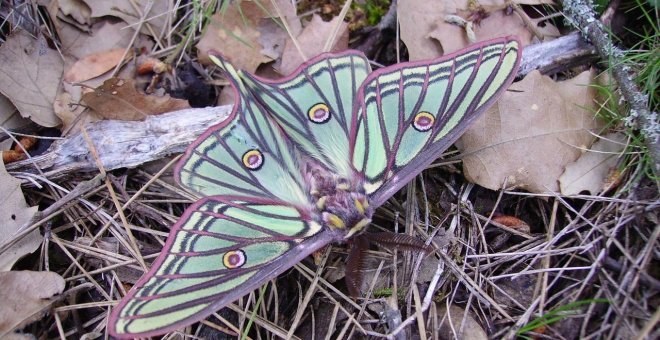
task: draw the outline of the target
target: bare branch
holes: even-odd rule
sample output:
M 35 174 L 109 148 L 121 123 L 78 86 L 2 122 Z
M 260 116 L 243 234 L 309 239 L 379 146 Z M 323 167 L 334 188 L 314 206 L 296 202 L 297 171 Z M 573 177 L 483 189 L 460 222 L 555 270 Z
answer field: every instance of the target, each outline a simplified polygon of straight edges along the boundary
M 183 152 L 188 145 L 207 128 L 224 120 L 230 114 L 231 106 L 221 106 L 195 109 L 187 109 L 149 117 L 143 121 L 128 121 L 108 120 L 96 122 L 86 126 L 87 133 L 98 151 L 99 159 L 106 170 L 135 167 L 144 163 L 162 158 L 172 154 Z M 77 132 L 53 143 L 47 153 L 22 161 L 9 164 L 6 167 L 9 172 L 36 172 L 37 167 L 49 178 L 56 178 L 79 172 L 93 172 L 99 170 L 81 133 Z
M 653 162 L 653 170 L 656 175 L 660 175 L 660 126 L 658 119 L 657 112 L 652 112 L 647 108 L 648 96 L 642 93 L 633 79 L 633 71 L 623 61 L 623 52 L 613 44 L 601 22 L 596 17 L 589 2 L 582 0 L 563 0 L 564 11 L 568 18 L 596 48 L 602 60 L 608 60 L 614 77 L 617 81 L 623 97 L 630 105 L 630 112 L 626 122 L 628 126 L 640 129 Z

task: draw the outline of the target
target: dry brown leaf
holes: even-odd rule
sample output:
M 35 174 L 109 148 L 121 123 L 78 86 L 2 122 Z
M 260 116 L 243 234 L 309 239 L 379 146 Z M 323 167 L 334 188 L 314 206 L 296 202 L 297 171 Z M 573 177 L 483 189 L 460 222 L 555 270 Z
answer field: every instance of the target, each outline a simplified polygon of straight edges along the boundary
M 4 164 L 8 164 L 26 159 L 28 157 L 23 152 L 15 150 L 11 149 L 13 150 L 3 150 L 2 153 L 2 161 Z
M 296 14 L 296 9 L 288 0 L 276 0 L 279 11 L 286 20 L 288 24 L 288 31 L 284 29 L 280 19 L 276 19 L 277 15 L 271 15 L 271 17 L 263 17 L 258 24 L 258 28 L 260 35 L 258 40 L 262 48 L 261 53 L 274 60 L 281 58 L 286 43 L 291 40 L 291 36 L 297 37 L 302 31 L 302 25 Z M 271 3 L 268 11 L 272 14 L 276 14 L 277 12 Z
M 0 125 L 6 129 L 15 129 L 23 127 L 29 124 L 31 120 L 22 117 L 17 109 L 11 102 L 11 101 L 4 96 L 0 94 Z
M 480 25 L 473 27 L 477 42 L 499 37 L 511 35 L 517 36 L 521 41 L 524 47 L 529 45 L 532 39 L 532 34 L 530 30 L 526 28 L 525 24 L 517 14 L 508 15 L 502 10 L 497 10 L 481 21 Z M 456 26 L 448 23 L 443 21 L 438 23 L 438 27 L 434 30 L 430 32 L 428 36 L 439 41 L 445 53 L 449 53 L 457 51 L 470 45 L 465 32 L 459 27 L 461 33 L 455 34 L 448 26 Z
M 7 173 L 4 164 L 0 163 L 0 200 L 0 229 L 0 244 L 4 244 L 14 239 L 24 225 L 30 221 L 34 214 L 38 211 L 38 207 L 28 207 L 26 203 L 20 186 L 21 182 Z M 31 232 L 7 250 L 0 255 L 0 271 L 9 271 L 16 261 L 25 255 L 34 252 L 39 246 L 43 238 L 38 229 Z
M 626 143 L 626 136 L 620 133 L 611 133 L 606 135 L 593 144 L 591 148 L 583 154 L 573 163 L 567 165 L 565 171 L 559 179 L 562 194 L 567 195 L 575 195 L 587 190 L 592 196 L 600 193 L 606 186 L 607 176 L 616 168 L 620 154 L 625 149 Z
M 474 318 L 470 312 L 466 313 L 464 309 L 455 305 L 451 305 L 447 309 L 446 303 L 438 304 L 437 310 L 438 320 L 442 320 L 437 331 L 441 339 L 452 339 L 475 340 L 485 340 L 489 338 L 478 321 Z
M 85 32 L 67 23 L 62 24 L 60 37 L 68 71 L 53 104 L 54 112 L 63 122 L 62 134 L 67 134 L 71 131 L 75 131 L 77 126 L 102 119 L 99 115 L 89 109 L 81 116 L 85 107 L 78 104 L 82 97 L 83 90 L 87 91 L 91 88 L 96 88 L 102 86 L 103 82 L 113 75 L 109 72 L 104 72 L 113 68 L 118 63 L 114 59 L 120 58 L 126 48 L 130 47 L 133 31 L 125 28 L 125 22 L 113 23 L 104 20 L 93 25 L 89 28 L 89 32 Z M 145 35 L 139 35 L 137 39 L 132 46 L 138 48 L 143 47 L 150 51 L 153 44 Z M 100 55 L 106 57 L 111 57 L 109 62 L 93 63 L 89 67 L 94 68 L 102 66 L 100 69 L 90 70 L 84 61 Z M 134 63 L 128 63 L 120 69 L 119 77 L 126 73 L 133 77 Z
M 18 329 L 32 322 L 37 320 L 50 309 L 54 297 L 62 293 L 65 287 L 65 281 L 61 276 L 53 272 L 15 271 L 0 273 L 0 313 L 0 338 L 10 335 L 13 330 Z
M 541 35 L 549 40 L 553 38 L 561 37 L 561 33 L 557 27 L 548 21 L 543 21 L 541 17 L 540 19 L 532 19 L 532 22 L 536 25 L 536 29 Z
M 58 17 L 59 11 L 59 6 L 58 1 L 46 0 L 37 0 L 32 3 L 41 6 L 45 9 L 48 14 L 50 23 L 58 35 L 60 34 L 61 23 Z M 24 27 L 25 30 L 25 26 Z
M 107 119 L 128 120 L 141 120 L 145 119 L 147 115 L 154 115 L 187 108 L 191 107 L 186 100 L 173 98 L 168 95 L 163 96 L 149 95 L 138 92 L 135 87 L 133 80 L 128 79 L 110 78 L 104 82 L 102 86 L 89 93 L 84 94 L 82 99 L 88 106 Z
M 114 23 L 100 22 L 90 27 L 90 33 L 84 32 L 69 24 L 63 23 L 61 31 L 62 50 L 65 57 L 65 68 L 72 72 L 84 72 L 87 70 L 71 71 L 71 69 L 77 60 L 86 56 L 110 50 L 128 48 L 131 42 L 132 30 L 122 29 L 127 24 L 123 23 Z M 60 118 L 69 116 L 77 110 L 75 106 L 72 110 L 64 109 L 62 104 L 56 101 L 62 98 L 62 93 L 68 93 L 70 96 L 69 102 L 78 103 L 81 99 L 83 88 L 95 88 L 101 86 L 103 82 L 113 75 L 107 72 L 99 76 L 83 81 L 78 81 L 79 84 L 74 85 L 70 82 L 64 81 L 58 93 L 54 107 L 56 113 Z M 146 43 L 143 35 L 139 35 L 137 41 L 132 44 L 136 47 L 143 46 L 149 50 L 152 43 Z M 131 69 L 135 64 L 129 63 L 122 67 L 120 74 L 126 70 Z M 67 131 L 70 125 L 66 123 L 63 131 Z M 88 76 L 81 76 L 78 78 L 85 78 Z
M 335 26 L 340 19 L 339 17 L 335 17 L 331 22 L 324 22 L 319 15 L 314 15 L 311 21 L 297 38 L 297 40 L 306 57 L 311 58 L 324 52 L 323 49 L 327 41 L 331 36 Z M 283 74 L 290 74 L 300 66 L 305 61 L 297 49 L 291 41 L 287 41 L 282 57 L 282 61 L 278 71 Z M 329 51 L 342 51 L 348 49 L 348 25 L 342 21 L 339 28 L 334 43 Z
M 8 37 L 6 42 L 0 46 L 0 91 L 16 106 L 23 117 L 27 117 L 38 124 L 47 127 L 53 127 L 60 124 L 60 120 L 55 114 L 52 107 L 63 72 L 63 62 L 56 50 L 49 49 L 43 37 L 36 40 L 23 30 L 17 30 Z
M 63 53 L 72 56 L 77 60 L 89 55 L 103 51 L 119 48 L 128 48 L 134 31 L 125 28 L 126 24 L 122 22 L 117 23 L 113 23 L 106 21 L 102 21 L 90 27 L 90 32 L 84 32 L 69 24 L 63 23 L 62 26 L 60 39 Z
M 62 131 L 62 135 L 67 135 L 72 131 L 77 131 L 76 127 L 104 119 L 92 110 L 85 111 L 85 107 L 73 101 L 71 95 L 67 92 L 62 92 L 58 94 L 53 105 L 55 112 L 62 121 L 63 122 Z
M 468 0 L 443 0 L 439 1 L 407 0 L 399 3 L 398 8 L 401 36 L 410 54 L 410 60 L 417 60 L 435 58 L 445 53 L 456 51 L 469 45 L 464 28 L 449 23 L 444 20 L 447 15 L 457 15 L 467 20 L 472 12 L 468 8 L 475 2 Z M 517 14 L 506 15 L 504 10 L 507 6 L 506 0 L 489 0 L 477 2 L 489 15 L 482 19 L 479 25 L 473 25 L 477 41 L 482 41 L 491 38 L 509 35 L 517 35 L 525 47 L 531 40 L 531 33 Z M 552 3 L 552 0 L 521 0 L 514 3 L 535 4 L 541 4 Z
M 400 35 L 408 50 L 410 60 L 418 60 L 435 58 L 442 55 L 443 51 L 442 47 L 438 41 L 429 37 L 429 33 L 433 31 L 444 22 L 444 16 L 450 12 L 456 7 L 451 3 L 444 1 L 407 0 L 397 4 L 398 14 L 398 18 L 400 25 Z M 447 34 L 451 34 L 459 37 L 463 35 L 463 29 L 454 25 L 446 25 Z
M 265 19 L 261 19 L 258 26 L 260 34 L 258 41 L 262 48 L 261 53 L 273 60 L 279 59 L 283 53 L 286 42 L 289 40 L 289 34 L 279 26 L 277 22 L 272 19 L 269 18 Z M 299 30 L 293 34 L 296 36 L 302 31 L 302 27 L 300 26 Z
M 564 171 L 566 165 L 576 160 L 581 154 L 580 148 L 590 145 L 594 137 L 592 133 L 598 131 L 602 124 L 593 118 L 595 90 L 587 85 L 592 83 L 594 76 L 593 71 L 586 71 L 572 79 L 558 83 L 534 70 L 520 82 L 512 84 L 509 90 L 503 94 L 499 101 L 472 125 L 456 144 L 465 156 L 463 157 L 465 175 L 469 180 L 492 190 L 499 190 L 505 181 L 508 187 L 519 187 L 534 193 L 555 192 L 559 191 L 558 178 Z
M 515 229 L 527 234 L 530 234 L 531 229 L 529 225 L 524 221 L 514 216 L 506 215 L 499 215 L 501 216 L 496 216 L 491 219 L 496 222 L 497 222 L 513 229 Z
M 218 51 L 240 69 L 254 73 L 259 65 L 279 57 L 282 53 L 286 42 L 289 38 L 289 34 L 277 23 L 281 21 L 279 15 L 285 18 L 291 32 L 294 36 L 298 35 L 302 29 L 300 22 L 296 15 L 296 8 L 287 0 L 276 0 L 277 10 L 272 2 L 240 1 L 240 13 L 236 4 L 230 6 L 224 13 L 217 13 L 211 19 L 210 24 L 197 45 L 199 61 L 204 64 L 212 64 L 207 54 L 211 50 Z
M 262 46 L 259 42 L 261 35 L 258 28 L 259 22 L 262 17 L 268 16 L 256 2 L 250 1 L 242 1 L 238 4 L 232 4 L 223 12 L 219 12 L 212 16 L 208 26 L 197 45 L 199 60 L 202 64 L 213 64 L 208 57 L 209 51 L 214 50 L 219 52 L 229 60 L 238 68 L 253 74 L 261 64 L 272 60 L 262 53 Z
M 145 20 L 142 24 L 140 32 L 149 35 L 159 37 L 166 28 L 168 21 L 168 13 L 173 11 L 169 1 L 131 0 L 98 1 L 92 0 L 83 0 L 86 5 L 91 9 L 91 18 L 97 18 L 105 16 L 110 16 L 119 18 L 133 28 L 137 27 L 143 16 Z M 132 32 L 135 30 L 128 30 Z
M 55 3 L 57 3 L 59 7 L 63 14 L 69 16 L 79 23 L 85 25 L 89 24 L 92 12 L 88 5 L 82 0 L 59 0 Z
M 88 55 L 77 61 L 67 70 L 64 77 L 64 81 L 71 83 L 75 83 L 80 82 L 94 78 L 103 74 L 114 68 L 118 64 L 122 62 L 122 58 L 126 52 L 126 48 L 118 48 L 99 52 Z M 130 59 L 132 55 L 128 54 L 126 58 Z
M 519 308 L 519 306 L 523 306 L 525 308 L 529 307 L 535 299 L 535 289 L 537 286 L 538 280 L 538 276 L 534 275 L 520 275 L 518 276 L 495 281 L 499 289 L 493 290 L 493 298 L 497 303 L 506 308 Z M 541 267 L 534 264 L 534 268 Z M 520 271 L 524 270 L 523 268 L 519 268 Z

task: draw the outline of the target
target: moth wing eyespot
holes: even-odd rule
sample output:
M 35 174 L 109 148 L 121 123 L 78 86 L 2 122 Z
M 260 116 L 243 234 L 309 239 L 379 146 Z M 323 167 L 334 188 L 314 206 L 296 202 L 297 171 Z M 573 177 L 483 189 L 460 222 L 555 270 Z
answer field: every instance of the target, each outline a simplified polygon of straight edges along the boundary
M 330 120 L 331 116 L 330 108 L 324 103 L 317 103 L 311 107 L 308 111 L 308 117 L 310 121 L 317 124 L 321 124 L 325 123 Z
M 263 165 L 264 161 L 264 156 L 262 152 L 256 149 L 251 149 L 244 153 L 242 157 L 242 163 L 247 169 L 255 171 L 260 169 Z
M 246 260 L 246 256 L 243 250 L 237 249 L 239 250 L 234 250 L 226 252 L 223 256 L 223 264 L 226 268 L 231 269 L 239 268 L 245 264 Z
M 435 117 L 431 113 L 424 111 L 419 111 L 415 116 L 412 122 L 413 127 L 420 132 L 425 132 L 431 130 L 435 122 Z

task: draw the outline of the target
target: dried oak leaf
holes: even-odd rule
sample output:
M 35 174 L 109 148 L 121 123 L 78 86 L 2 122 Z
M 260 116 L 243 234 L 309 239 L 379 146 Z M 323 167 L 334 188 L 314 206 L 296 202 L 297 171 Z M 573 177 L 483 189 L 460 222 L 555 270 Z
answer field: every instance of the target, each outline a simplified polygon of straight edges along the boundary
M 43 313 L 48 312 L 55 296 L 61 294 L 65 287 L 65 281 L 58 273 L 51 272 L 19 271 L 1 272 L 0 275 L 0 315 L 0 338 L 4 338 L 12 334 L 11 332 L 39 319 Z
M 473 0 L 444 0 L 436 1 L 412 0 L 399 2 L 398 7 L 401 37 L 408 49 L 411 60 L 415 60 L 435 58 L 443 54 L 454 52 L 469 45 L 465 28 L 444 21 L 447 15 L 455 15 L 467 20 L 475 13 Z M 480 23 L 473 26 L 477 41 L 483 41 L 492 38 L 510 35 L 517 35 L 525 46 L 531 41 L 532 35 L 520 17 L 516 14 L 506 15 L 507 2 L 504 0 L 486 0 L 478 2 L 479 7 L 487 16 L 481 18 Z M 552 3 L 552 0 L 518 0 L 512 2 L 520 4 L 543 4 Z
M 6 129 L 18 129 L 26 126 L 30 124 L 30 120 L 21 116 L 19 111 L 17 109 L 11 102 L 8 98 L 0 94 L 0 125 Z
M 278 18 L 274 15 L 260 19 L 258 26 L 260 36 L 258 40 L 262 48 L 261 53 L 274 60 L 279 60 L 281 57 L 287 42 L 291 41 L 291 36 L 296 37 L 302 32 L 302 25 L 300 20 L 296 14 L 296 9 L 289 1 L 277 0 L 277 6 L 282 17 L 286 18 L 288 25 L 288 29 L 285 29 L 282 23 L 282 19 Z M 269 8 L 270 14 L 276 14 L 275 8 Z M 278 78 L 282 76 L 278 75 Z
M 469 128 L 456 144 L 463 154 L 464 174 L 471 181 L 489 189 L 499 190 L 506 181 L 508 187 L 515 187 L 538 193 L 559 191 L 558 177 L 564 172 L 566 165 L 576 160 L 582 154 L 581 149 L 591 144 L 602 124 L 592 116 L 596 109 L 594 100 L 596 92 L 594 88 L 587 86 L 594 81 L 594 72 L 586 71 L 567 81 L 556 82 L 535 70 L 519 82 L 513 84 L 492 107 Z
M 91 9 L 81 0 L 57 0 L 59 1 L 54 1 L 65 16 L 69 16 L 75 20 L 78 24 L 86 25 L 90 23 L 91 15 Z
M 23 117 L 28 117 L 37 124 L 48 127 L 53 127 L 60 124 L 60 119 L 54 114 L 53 105 L 62 76 L 64 64 L 57 51 L 49 49 L 43 37 L 35 39 L 23 30 L 15 30 L 7 39 L 5 43 L 0 46 L 0 92 L 4 95 L 16 106 Z
M 518 230 L 527 234 L 530 234 L 531 229 L 529 225 L 524 221 L 514 216 L 506 215 L 502 215 L 493 217 L 493 221 L 497 222 L 513 229 Z
M 126 48 L 130 46 L 132 37 L 134 33 L 131 29 L 125 29 L 126 24 L 122 22 L 115 23 L 107 21 L 102 21 L 90 27 L 89 32 L 82 31 L 74 26 L 63 22 L 62 26 L 60 38 L 63 53 L 71 56 L 76 59 L 80 59 L 86 56 L 103 51 L 112 50 L 118 48 Z
M 608 176 L 616 167 L 618 163 L 619 157 L 626 146 L 626 137 L 620 133 L 611 133 L 606 135 L 595 143 L 573 163 L 567 165 L 565 171 L 559 179 L 562 194 L 567 195 L 575 195 L 587 190 L 590 194 L 595 195 L 607 188 Z
M 336 25 L 339 21 L 339 28 L 329 51 L 342 51 L 348 49 L 348 25 L 337 17 L 329 22 L 324 22 L 319 15 L 314 15 L 310 23 L 305 27 L 300 35 L 296 38 L 307 59 L 311 58 L 326 51 L 323 50 L 327 40 L 331 38 Z M 290 74 L 302 64 L 305 60 L 293 43 L 289 39 L 286 43 L 282 57 L 282 61 L 278 71 L 283 74 Z
M 261 47 L 258 41 L 260 35 L 255 22 L 248 20 L 245 22 L 233 4 L 227 11 L 217 13 L 212 17 L 208 26 L 197 45 L 199 60 L 202 64 L 213 64 L 208 57 L 209 51 L 214 50 L 221 52 L 227 58 L 237 67 L 250 73 L 254 73 L 260 64 L 270 61 L 271 59 L 261 53 Z
M 168 13 L 174 10 L 171 6 L 170 2 L 166 1 L 136 0 L 94 1 L 96 0 L 82 0 L 91 10 L 91 18 L 97 18 L 107 16 L 117 17 L 129 24 L 130 27 L 141 27 L 140 32 L 149 35 L 159 38 L 167 27 L 168 23 Z M 143 17 L 145 21 L 141 23 Z M 133 32 L 133 30 L 128 31 Z
M 98 52 L 87 55 L 75 62 L 65 73 L 64 80 L 69 83 L 76 83 L 91 79 L 101 75 L 112 69 L 123 60 L 126 52 L 126 48 L 117 48 Z M 130 59 L 131 55 L 126 55 L 127 59 Z
M 190 107 L 186 100 L 173 98 L 168 95 L 160 96 L 141 93 L 136 90 L 133 80 L 128 79 L 110 78 L 103 83 L 103 85 L 91 92 L 87 93 L 82 96 L 82 100 L 92 109 L 107 119 L 124 120 L 143 120 L 149 115 L 155 115 L 167 112 L 184 109 Z
M 20 186 L 21 182 L 7 173 L 5 169 L 4 164 L 0 163 L 0 197 L 0 230 L 0 244 L 5 244 L 13 239 L 22 231 L 21 228 L 32 219 L 33 215 L 38 211 L 38 207 L 28 207 L 26 203 Z M 25 255 L 33 252 L 38 248 L 41 243 L 43 238 L 37 228 L 26 235 L 0 255 L 0 271 L 9 271 L 16 261 Z
M 104 119 L 92 111 L 88 111 L 86 114 L 82 115 L 83 111 L 85 111 L 85 106 L 79 105 L 79 101 L 75 101 L 69 93 L 70 92 L 64 92 L 59 93 L 53 105 L 57 115 L 62 121 L 62 136 L 68 135 L 72 131 L 77 131 L 74 127 Z
M 197 45 L 200 63 L 211 64 L 208 54 L 209 50 L 216 50 L 221 53 L 240 69 L 254 73 L 260 64 L 271 61 L 281 56 L 286 41 L 290 40 L 289 34 L 296 36 L 301 33 L 302 27 L 300 21 L 296 15 L 296 8 L 287 0 L 276 0 L 271 2 L 247 1 L 242 1 L 238 4 L 231 5 L 225 12 L 214 15 L 211 19 L 210 24 Z M 288 23 L 289 32 L 283 29 L 282 20 Z
M 477 25 L 473 26 L 476 41 L 483 41 L 504 36 L 511 35 L 517 36 L 525 47 L 530 44 L 532 39 L 532 33 L 526 26 L 523 20 L 515 13 L 510 15 L 506 14 L 503 9 L 499 9 L 492 12 Z M 461 33 L 455 36 L 449 26 L 456 26 L 443 20 L 434 31 L 429 32 L 428 37 L 438 41 L 442 47 L 444 53 L 450 53 L 464 48 L 471 44 L 463 28 L 459 27 Z M 466 13 L 460 17 L 467 17 Z M 463 14 L 463 11 L 458 12 Z
M 63 122 L 62 132 L 66 135 L 77 127 L 103 118 L 96 114 L 81 114 L 85 106 L 78 105 L 82 97 L 83 88 L 95 88 L 101 86 L 103 82 L 113 75 L 106 70 L 112 69 L 119 61 L 124 51 L 129 45 L 137 48 L 145 47 L 148 51 L 153 43 L 148 41 L 148 37 L 141 35 L 131 44 L 131 39 L 134 32 L 125 28 L 126 24 L 122 22 L 112 23 L 104 20 L 91 26 L 88 31 L 83 31 L 70 24 L 62 23 L 60 31 L 60 39 L 62 43 L 62 51 L 66 58 L 68 70 L 61 88 L 57 95 L 53 106 L 56 114 Z M 135 64 L 129 63 L 120 69 L 119 78 L 123 72 L 129 72 Z M 134 77 L 132 72 L 130 77 Z

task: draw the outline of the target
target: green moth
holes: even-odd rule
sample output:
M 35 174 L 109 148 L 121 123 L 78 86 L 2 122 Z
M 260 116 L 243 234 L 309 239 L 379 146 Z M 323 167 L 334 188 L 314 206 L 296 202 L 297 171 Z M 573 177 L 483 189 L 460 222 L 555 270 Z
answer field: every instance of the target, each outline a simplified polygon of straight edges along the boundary
M 172 229 L 163 250 L 152 266 L 113 310 L 108 323 L 109 334 L 119 338 L 156 336 L 200 320 L 262 285 L 314 252 L 329 244 L 359 238 L 370 222 L 374 210 L 417 175 L 457 139 L 472 122 L 505 91 L 516 75 L 521 56 L 520 42 L 516 38 L 506 37 L 487 41 L 438 59 L 398 64 L 371 72 L 366 56 L 356 51 L 321 55 L 307 62 L 291 75 L 278 81 L 267 80 L 239 71 L 216 53 L 211 58 L 223 71 L 231 83 L 237 99 L 231 114 L 225 121 L 208 129 L 189 147 L 175 171 L 179 184 L 202 198 L 187 209 Z

